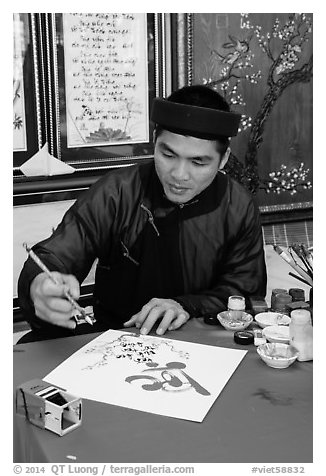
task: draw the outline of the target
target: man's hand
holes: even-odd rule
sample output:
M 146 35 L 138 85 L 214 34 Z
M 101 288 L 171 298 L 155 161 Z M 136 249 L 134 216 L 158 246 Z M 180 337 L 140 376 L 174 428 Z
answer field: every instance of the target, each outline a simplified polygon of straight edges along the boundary
M 30 295 L 35 307 L 35 314 L 41 319 L 55 325 L 71 329 L 76 328 L 76 323 L 72 318 L 75 309 L 65 297 L 64 293 L 67 290 L 76 301 L 79 297 L 80 293 L 79 282 L 73 275 L 68 275 L 57 272 L 53 272 L 51 273 L 60 284 L 56 284 L 44 273 L 37 275 L 32 282 L 30 288 Z
M 190 316 L 179 303 L 171 299 L 166 299 L 152 298 L 147 304 L 142 307 L 142 309 L 129 320 L 123 324 L 126 328 L 134 325 L 140 329 L 140 334 L 148 334 L 157 320 L 162 319 L 156 331 L 156 333 L 160 335 L 164 334 L 166 330 L 172 330 L 177 329 L 189 320 Z

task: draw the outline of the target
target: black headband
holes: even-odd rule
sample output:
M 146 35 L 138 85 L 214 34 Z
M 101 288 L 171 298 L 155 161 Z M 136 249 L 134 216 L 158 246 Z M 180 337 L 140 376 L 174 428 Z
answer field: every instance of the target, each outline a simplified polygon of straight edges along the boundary
M 187 131 L 187 135 L 196 134 L 202 134 L 214 136 L 224 136 L 228 137 L 237 135 L 241 115 L 236 113 L 196 106 L 177 103 L 163 99 L 158 98 L 154 98 L 152 107 L 151 120 L 157 124 L 169 130 Z

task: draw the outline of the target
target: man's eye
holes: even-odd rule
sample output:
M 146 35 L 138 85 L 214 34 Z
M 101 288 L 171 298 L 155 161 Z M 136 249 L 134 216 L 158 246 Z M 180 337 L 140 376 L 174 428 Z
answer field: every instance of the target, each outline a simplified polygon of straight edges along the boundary
M 194 164 L 198 166 L 202 166 L 206 165 L 204 162 L 196 160 L 194 160 L 193 163 Z
M 165 152 L 162 153 L 164 157 L 171 158 L 173 157 L 173 155 L 169 153 Z

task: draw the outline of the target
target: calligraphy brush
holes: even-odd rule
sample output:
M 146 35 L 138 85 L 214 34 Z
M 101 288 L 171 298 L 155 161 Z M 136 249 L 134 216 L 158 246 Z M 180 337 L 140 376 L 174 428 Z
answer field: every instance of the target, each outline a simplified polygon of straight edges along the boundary
M 313 276 L 313 271 L 311 267 L 306 258 L 306 255 L 304 249 L 304 245 L 302 244 L 294 244 L 289 248 L 293 250 L 300 259 L 304 265 L 306 269 L 303 271 L 306 271 L 308 275 L 312 278 Z
M 306 267 L 307 271 L 311 271 L 309 272 L 312 273 L 312 269 L 311 269 L 310 265 L 307 260 L 306 255 L 303 244 L 298 243 L 294 243 L 291 247 L 292 249 L 301 260 L 305 267 Z
M 312 272 L 310 268 L 305 259 L 305 257 L 298 246 L 294 245 L 293 245 L 288 248 L 288 249 L 291 256 L 294 262 L 299 266 L 302 271 L 312 278 Z M 302 265 L 299 264 L 298 260 L 299 258 Z M 303 265 L 304 267 L 301 266 Z
M 312 248 L 310 249 L 308 248 L 307 250 L 305 247 L 305 250 L 307 254 L 307 258 L 312 268 L 313 268 L 313 253 Z
M 312 273 L 313 271 L 313 263 L 312 256 L 310 252 L 303 243 L 302 245 L 301 243 L 301 247 L 302 253 L 303 253 L 308 264 L 311 269 Z
M 313 286 L 312 285 L 312 280 L 310 276 L 305 272 L 302 269 L 297 263 L 295 263 L 289 254 L 279 246 L 278 245 L 274 245 L 274 250 L 279 254 L 281 258 L 287 262 L 301 277 L 309 282 L 309 285 Z
M 288 251 L 294 263 L 304 272 L 306 272 L 306 271 L 298 261 L 299 257 L 292 246 L 289 246 L 288 249 Z M 305 264 L 300 257 L 300 263 Z
M 298 276 L 295 274 L 291 272 L 288 273 L 288 274 L 293 277 L 305 284 L 309 286 L 311 285 L 306 280 L 299 276 Z

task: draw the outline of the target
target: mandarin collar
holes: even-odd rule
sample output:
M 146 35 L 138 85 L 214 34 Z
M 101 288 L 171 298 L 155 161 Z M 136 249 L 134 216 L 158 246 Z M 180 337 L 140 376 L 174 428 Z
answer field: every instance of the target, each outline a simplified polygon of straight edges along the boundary
M 190 214 L 196 213 L 196 209 L 200 213 L 206 213 L 218 206 L 222 198 L 225 194 L 228 180 L 226 174 L 223 172 L 218 172 L 209 186 L 186 203 L 178 204 L 170 201 L 166 196 L 162 184 L 157 175 L 155 168 L 153 163 L 152 176 L 150 182 L 150 190 L 147 191 L 144 202 L 152 209 L 152 213 L 157 217 L 163 217 L 176 210 L 183 210 L 192 213 Z

